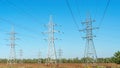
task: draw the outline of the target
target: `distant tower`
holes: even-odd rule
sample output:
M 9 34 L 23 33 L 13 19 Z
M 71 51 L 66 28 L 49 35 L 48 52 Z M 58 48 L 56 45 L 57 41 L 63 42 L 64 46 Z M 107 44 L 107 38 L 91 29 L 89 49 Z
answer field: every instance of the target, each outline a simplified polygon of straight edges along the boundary
M 60 63 L 62 63 L 62 60 L 61 62 L 62 58 L 62 54 L 63 52 L 61 48 L 58 50 L 59 62 Z
M 86 66 L 88 66 L 88 64 L 93 64 L 94 65 L 97 61 L 97 56 L 94 44 L 93 39 L 93 37 L 95 37 L 93 34 L 93 30 L 98 28 L 94 27 L 96 28 L 92 27 L 92 22 L 95 22 L 95 20 L 92 20 L 90 16 L 91 15 L 88 15 L 86 21 L 81 23 L 86 26 L 85 27 L 83 30 L 80 31 L 84 31 L 86 33 L 86 37 L 82 37 L 86 39 L 86 43 L 84 55 Z
M 55 24 L 54 24 L 52 20 L 52 16 L 50 16 L 50 19 L 48 25 L 47 23 L 48 31 L 43 33 L 49 34 L 48 35 L 48 39 L 47 37 L 48 43 L 48 52 L 47 57 L 46 64 L 57 64 L 57 58 L 55 46 L 55 40 L 58 39 L 54 37 L 54 35 L 56 32 L 60 32 L 61 31 L 56 31 L 54 27 L 57 25 Z
M 41 62 L 41 52 L 38 52 L 38 64 L 42 63 Z
M 10 56 L 8 62 L 10 64 L 15 64 L 16 62 L 16 56 L 15 45 L 16 35 L 15 37 L 16 32 L 14 31 L 14 27 L 12 27 L 12 29 L 10 33 L 9 32 L 10 36 L 10 40 L 9 38 L 10 42 Z
M 20 55 L 20 62 L 18 63 L 22 64 L 23 62 L 23 50 L 21 49 L 18 51 L 20 52 L 19 57 Z

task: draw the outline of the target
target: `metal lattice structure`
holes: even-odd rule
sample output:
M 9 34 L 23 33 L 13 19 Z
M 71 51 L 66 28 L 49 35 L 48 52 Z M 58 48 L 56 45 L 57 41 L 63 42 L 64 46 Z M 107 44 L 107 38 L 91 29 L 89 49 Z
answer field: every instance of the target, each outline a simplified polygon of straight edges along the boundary
M 19 63 L 22 64 L 23 64 L 23 50 L 21 49 L 20 48 L 19 53 L 20 58 Z
M 61 48 L 58 50 L 59 62 L 60 63 L 62 63 L 62 60 L 61 62 L 62 58 L 62 54 L 63 52 Z
M 8 60 L 8 64 L 15 64 L 16 62 L 16 55 L 15 46 L 16 34 L 15 36 L 16 32 L 14 31 L 14 27 L 12 27 L 12 29 L 10 33 L 9 32 L 10 37 L 9 41 L 10 39 L 10 56 Z
M 96 21 L 91 19 L 90 15 L 88 15 L 86 21 L 81 23 L 86 26 L 85 27 L 83 30 L 80 31 L 84 31 L 86 34 L 86 36 L 82 38 L 85 38 L 86 39 L 86 43 L 84 55 L 85 61 L 86 66 L 88 66 L 88 64 L 91 64 L 96 65 L 97 60 L 97 56 L 96 51 L 94 44 L 93 39 L 95 36 L 93 34 L 93 30 L 98 28 L 96 26 L 95 28 L 91 25 L 93 24 L 91 23 Z
M 41 62 L 41 52 L 38 52 L 38 64 L 42 63 Z
M 56 36 L 54 36 L 56 32 L 60 32 L 61 31 L 56 31 L 55 28 L 56 24 L 53 23 L 52 16 L 50 16 L 50 18 L 49 22 L 46 26 L 48 27 L 48 31 L 43 33 L 46 33 L 48 36 L 47 40 L 48 42 L 48 51 L 46 63 L 46 64 L 50 65 L 48 64 L 57 64 L 57 58 L 55 46 L 55 40 L 56 40 L 58 39 L 54 37 Z

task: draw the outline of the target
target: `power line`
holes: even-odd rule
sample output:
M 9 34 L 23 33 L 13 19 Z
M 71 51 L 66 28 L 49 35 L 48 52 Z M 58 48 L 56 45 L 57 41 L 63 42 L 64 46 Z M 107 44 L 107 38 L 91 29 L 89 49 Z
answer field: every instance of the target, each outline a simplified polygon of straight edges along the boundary
M 80 19 L 81 17 L 80 13 L 81 14 L 80 12 L 79 5 L 77 1 L 78 0 L 75 0 L 76 6 L 77 6 L 77 10 L 79 14 Z
M 96 2 L 96 7 L 94 8 L 96 8 L 94 16 L 94 20 L 96 18 L 98 10 L 98 2 L 97 1 L 99 0 L 95 0 Z
M 37 19 L 31 14 L 26 11 L 22 8 L 17 6 L 17 5 L 12 2 L 8 0 L 6 0 L 7 2 L 8 3 L 15 8 L 20 11 L 24 13 L 30 17 L 32 18 L 30 19 L 33 19 L 35 21 L 39 21 L 39 19 Z
M 0 18 L 0 20 L 5 21 L 5 23 L 9 23 L 8 24 L 16 26 L 16 27 L 24 30 L 24 31 L 31 32 L 28 34 L 23 33 L 25 34 L 19 34 L 21 37 L 21 35 L 25 37 L 30 37 L 28 38 L 35 39 L 39 37 L 35 36 L 40 34 L 38 33 L 36 33 L 36 31 L 28 28 L 21 25 L 16 24 L 11 21 L 6 19 Z M 21 41 L 23 42 L 27 40 L 22 39 Z M 36 35 L 29 34 L 32 33 Z M 5 30 L 7 32 L 4 28 L 3 30 Z
M 110 0 L 108 0 L 107 3 L 107 4 L 103 13 L 103 15 L 100 21 L 99 26 L 100 27 L 103 21 L 105 16 L 110 3 Z
M 79 25 L 78 25 L 73 13 L 70 5 L 68 1 L 69 0 L 66 0 L 66 3 L 72 16 L 74 23 L 76 26 L 79 31 Z
M 25 30 L 29 32 L 33 32 L 34 34 L 38 34 L 38 35 L 40 34 L 36 31 L 23 26 L 18 24 L 16 24 L 13 22 L 7 19 L 1 18 L 0 16 L 0 20 L 1 20 L 11 25 L 17 26 L 19 28 Z
M 20 7 L 19 7 L 15 4 L 12 2 L 8 0 L 6 0 L 7 2 L 15 8 L 18 9 L 18 10 L 23 12 L 29 16 L 32 17 L 32 20 L 33 18 L 36 22 L 36 18 L 34 18 L 34 16 L 30 14 Z M 1 18 L 0 17 L 1 20 L 6 21 L 13 25 L 18 26 L 19 26 L 23 29 L 31 32 L 31 31 L 35 33 L 37 32 L 38 36 L 39 34 L 40 33 L 36 31 L 28 28 L 14 23 L 8 20 Z M 5 0 L 3 0 L 3 1 L 4 1 Z M 37 18 L 37 20 L 38 20 L 38 19 Z
M 25 34 L 21 33 L 16 36 L 24 37 L 22 36 L 27 37 L 32 39 L 36 39 L 38 37 L 31 35 L 27 34 L 23 33 Z M 9 32 L 8 31 L 2 28 L 1 30 L 0 28 L 0 32 L 5 33 Z M 22 38 L 22 41 L 20 38 L 20 41 L 24 42 Z
M 5 22 L 11 25 L 16 25 L 14 23 L 6 19 L 0 17 L 1 22 L 2 21 L 6 21 Z

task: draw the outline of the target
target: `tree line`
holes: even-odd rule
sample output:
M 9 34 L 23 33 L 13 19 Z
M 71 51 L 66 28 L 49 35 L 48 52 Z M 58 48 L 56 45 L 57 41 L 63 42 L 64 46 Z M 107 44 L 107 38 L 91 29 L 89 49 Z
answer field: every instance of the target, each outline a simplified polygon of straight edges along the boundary
M 116 63 L 116 64 L 120 64 L 120 51 L 117 52 L 116 51 L 113 57 L 110 57 L 110 58 L 97 58 L 97 63 Z M 76 58 L 69 58 L 70 59 L 62 58 L 62 59 L 57 59 L 58 64 L 60 62 L 60 63 L 85 63 L 85 60 L 89 58 L 81 58 L 80 60 L 77 56 Z M 23 59 L 21 60 L 21 59 L 16 59 L 16 61 L 18 63 L 22 62 L 22 63 L 38 63 L 38 60 L 40 63 L 45 63 L 46 62 L 46 58 L 43 59 L 42 57 L 41 59 Z M 0 59 L 0 63 L 7 63 L 8 60 L 7 59 Z M 89 59 L 90 59 L 90 58 Z M 92 60 L 92 59 L 91 60 Z

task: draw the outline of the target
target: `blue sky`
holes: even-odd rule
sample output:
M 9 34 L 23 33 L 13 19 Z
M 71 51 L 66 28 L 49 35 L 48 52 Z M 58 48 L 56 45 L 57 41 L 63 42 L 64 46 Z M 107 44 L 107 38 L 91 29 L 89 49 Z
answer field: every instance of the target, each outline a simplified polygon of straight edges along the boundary
M 54 35 L 58 38 L 63 39 L 55 41 L 57 52 L 60 47 L 63 51 L 63 56 L 61 57 L 70 58 L 79 57 L 79 58 L 83 57 L 85 46 L 85 40 L 84 40 L 80 37 L 84 36 L 84 34 L 78 31 L 78 30 L 74 22 L 68 7 L 65 0 L 0 0 L 0 25 L 0 58 L 8 58 L 9 56 L 10 47 L 6 45 L 9 44 L 9 41 L 4 40 L 9 38 L 9 35 L 6 33 L 9 33 L 11 30 L 12 24 L 10 23 L 14 23 L 15 24 L 14 28 L 17 33 L 16 37 L 21 39 L 17 40 L 16 41 L 16 50 L 17 58 L 19 58 L 19 50 L 22 49 L 23 51 L 24 58 L 37 58 L 38 56 L 38 52 L 41 51 L 41 55 L 44 59 L 46 57 L 47 51 L 47 41 L 42 40 L 47 37 L 44 35 L 40 32 L 48 31 L 46 30 L 48 29 L 43 26 L 49 22 L 49 16 L 52 15 L 54 23 L 59 24 L 57 25 L 62 25 L 61 27 L 57 26 L 56 29 L 61 31 L 65 33 L 63 34 L 58 34 Z M 98 57 L 109 57 L 113 56 L 114 52 L 120 50 L 119 38 L 120 36 L 120 19 L 119 21 L 120 16 L 119 11 L 120 13 L 120 1 L 118 0 L 110 0 L 110 3 L 106 13 L 103 21 L 101 24 L 100 29 L 94 31 L 94 34 L 98 37 L 94 38 L 94 42 L 96 49 Z M 108 0 L 68 0 L 75 18 L 80 29 L 84 28 L 83 27 L 81 24 L 82 21 L 85 21 L 86 15 L 89 11 L 92 17 L 92 18 L 96 20 L 97 21 L 92 24 L 95 26 L 99 26 L 99 24 Z M 79 12 L 78 10 L 77 8 L 79 8 Z

